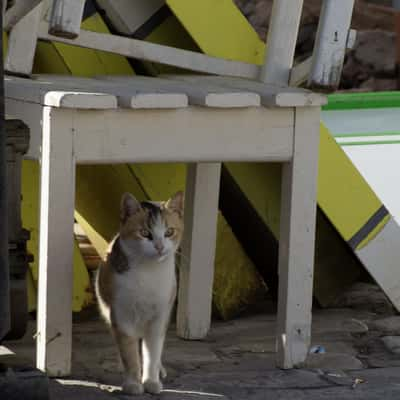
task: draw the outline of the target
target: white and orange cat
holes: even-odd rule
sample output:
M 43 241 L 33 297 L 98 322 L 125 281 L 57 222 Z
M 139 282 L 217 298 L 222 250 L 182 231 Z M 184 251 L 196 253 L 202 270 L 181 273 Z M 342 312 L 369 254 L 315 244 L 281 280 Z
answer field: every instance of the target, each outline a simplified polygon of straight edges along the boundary
M 161 360 L 164 342 L 170 315 L 176 295 L 175 254 L 180 244 L 183 232 L 183 193 L 179 192 L 166 202 L 139 202 L 130 194 L 124 194 L 121 201 L 120 230 L 110 247 L 106 260 L 100 267 L 96 281 L 96 293 L 101 313 L 110 326 L 117 345 L 124 369 L 123 391 L 130 394 L 140 394 L 146 392 L 155 394 L 163 390 L 160 378 L 166 375 Z

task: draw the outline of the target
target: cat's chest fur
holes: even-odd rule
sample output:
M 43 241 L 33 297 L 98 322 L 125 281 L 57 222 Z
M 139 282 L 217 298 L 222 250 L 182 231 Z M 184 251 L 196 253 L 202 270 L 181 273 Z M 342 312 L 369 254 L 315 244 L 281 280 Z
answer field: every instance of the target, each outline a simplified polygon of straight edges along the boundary
M 174 256 L 173 255 L 162 261 L 148 261 L 141 263 L 130 262 L 129 267 L 125 272 L 118 274 L 114 277 L 114 299 L 113 304 L 114 316 L 117 320 L 119 325 L 124 327 L 128 331 L 144 329 L 147 322 L 159 317 L 163 314 L 168 313 L 172 305 L 175 295 L 176 285 Z

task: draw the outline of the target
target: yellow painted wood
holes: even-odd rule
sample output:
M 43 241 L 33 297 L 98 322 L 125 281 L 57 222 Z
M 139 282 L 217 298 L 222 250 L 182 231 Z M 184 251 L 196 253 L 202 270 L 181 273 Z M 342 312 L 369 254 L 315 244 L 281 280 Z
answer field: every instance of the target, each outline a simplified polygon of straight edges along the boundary
M 318 187 L 318 203 L 329 219 L 335 226 L 343 238 L 347 241 L 355 234 L 382 205 L 381 202 L 335 140 L 326 127 L 321 123 L 319 172 Z
M 29 230 L 31 235 L 31 240 L 27 243 L 28 251 L 34 255 L 34 260 L 30 265 L 30 273 L 31 281 L 28 280 L 28 290 L 29 309 L 32 310 L 36 308 L 36 294 L 38 275 L 38 238 L 39 234 L 38 230 L 39 210 L 39 167 L 38 162 L 30 160 L 24 160 L 22 164 L 22 204 L 21 208 L 22 218 L 24 228 Z M 79 249 L 78 245 L 75 240 L 74 245 L 74 259 L 73 272 L 74 276 L 73 287 L 73 311 L 79 311 L 94 300 L 90 290 L 90 281 L 88 273 Z
M 109 53 L 58 43 L 51 44 L 58 52 L 70 71 L 73 75 L 89 77 L 91 76 L 108 74 L 131 75 L 134 73 L 129 63 L 125 57 L 120 56 Z M 82 22 L 82 28 L 85 29 L 102 33 L 108 33 L 109 31 L 102 19 L 96 12 L 90 17 L 86 19 Z
M 265 47 L 263 42 L 259 38 L 257 34 L 247 21 L 240 11 L 234 4 L 232 0 L 167 0 L 166 2 L 176 16 L 203 52 L 209 55 L 223 58 L 251 63 L 259 64 L 263 64 Z

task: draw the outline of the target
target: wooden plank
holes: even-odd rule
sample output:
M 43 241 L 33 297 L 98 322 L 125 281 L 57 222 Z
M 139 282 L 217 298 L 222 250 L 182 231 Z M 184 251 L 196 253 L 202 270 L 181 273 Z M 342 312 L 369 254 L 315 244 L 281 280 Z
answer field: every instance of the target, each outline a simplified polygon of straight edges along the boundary
M 287 85 L 289 81 L 289 75 L 292 67 L 299 26 L 303 4 L 303 0 L 274 0 L 271 13 L 266 46 L 268 50 L 265 57 L 265 61 L 259 77 L 260 81 L 273 84 Z
M 147 1 L 139 0 L 97 0 L 96 3 L 105 11 L 107 16 L 112 22 L 113 26 L 118 32 L 129 36 L 133 34 L 147 21 L 165 4 L 165 0 L 145 0 Z
M 155 44 L 134 39 L 82 30 L 81 31 L 79 37 L 74 40 L 53 36 L 48 33 L 48 26 L 46 22 L 41 23 L 38 36 L 43 40 L 59 42 L 87 48 L 100 50 L 133 58 L 138 58 L 144 60 L 151 61 L 199 72 L 232 76 L 241 76 L 251 78 L 257 77 L 259 72 L 259 67 L 255 65 L 242 62 L 232 61 L 226 60 L 219 58 L 207 56 L 203 54 Z
M 367 244 L 356 251 L 356 254 L 361 260 L 368 271 L 390 300 L 396 309 L 400 312 L 400 277 L 398 265 L 398 261 L 400 256 L 400 244 L 399 246 L 400 229 L 398 223 L 391 217 L 389 221 L 376 236 L 376 237 Z
M 81 92 L 68 90 L 68 85 L 55 85 L 58 89 L 54 88 L 53 82 L 43 82 L 30 79 L 25 79 L 14 77 L 5 77 L 5 95 L 7 98 L 40 104 L 49 106 L 67 108 L 94 109 L 108 109 L 117 107 L 117 98 L 113 95 L 102 93 Z
M 76 0 L 72 1 L 62 0 L 53 0 L 52 3 L 49 26 L 49 33 L 56 36 L 74 39 L 79 35 L 85 2 L 85 0 Z
M 177 319 L 177 335 L 186 339 L 203 339 L 209 331 L 211 320 L 211 309 L 214 267 L 214 261 L 218 208 L 219 187 L 221 164 L 217 163 L 209 164 L 192 164 L 188 166 L 185 196 L 185 233 L 182 245 L 183 260 L 190 260 L 189 264 L 184 262 L 180 265 Z
M 37 38 L 42 9 L 42 5 L 40 3 L 32 10 L 11 29 L 8 42 L 8 50 L 5 62 L 4 68 L 6 72 L 10 72 L 15 74 L 30 75 L 32 68 L 36 48 Z
M 145 88 L 151 87 L 160 88 L 164 90 L 177 91 L 181 91 L 187 95 L 191 105 L 226 108 L 260 106 L 260 97 L 257 93 L 235 89 L 229 89 L 215 85 L 204 83 L 200 85 L 196 82 L 178 80 L 170 79 L 152 78 L 141 76 L 130 77 L 112 76 L 103 76 L 99 79 L 123 84 L 129 87 L 141 87 L 143 84 Z
M 72 328 L 73 247 L 73 233 L 75 189 L 75 164 L 73 152 L 73 138 L 72 115 L 73 111 L 59 110 L 49 107 L 43 107 L 43 127 L 41 169 L 40 204 L 39 276 L 38 288 L 37 339 L 37 367 L 51 376 L 64 376 L 70 374 L 71 362 Z
M 203 76 L 189 75 L 178 75 L 166 76 L 172 79 L 181 80 L 199 85 L 210 84 L 223 87 L 232 88 L 258 93 L 261 98 L 261 105 L 268 107 L 290 107 L 313 106 L 319 106 L 327 103 L 326 96 L 303 89 L 297 88 L 281 87 L 269 84 L 265 84 L 252 80 L 228 77 Z
M 141 109 L 157 108 L 161 109 L 168 108 L 180 108 L 188 106 L 188 100 L 186 94 L 178 90 L 168 91 L 159 88 L 155 81 L 153 85 L 145 84 L 135 84 L 136 80 L 131 81 L 131 77 L 125 77 L 126 81 L 122 80 L 121 81 L 103 80 L 65 75 L 36 75 L 35 78 L 38 82 L 49 83 L 56 87 L 81 89 L 83 91 L 98 91 L 116 96 L 120 107 L 127 108 Z M 133 81 L 133 84 L 126 84 Z
M 32 10 L 43 0 L 16 0 L 13 6 L 4 13 L 7 1 L 3 1 L 3 8 L 4 24 L 3 29 L 7 31 L 11 29 Z
M 329 90 L 333 90 L 337 88 L 339 84 L 342 70 L 349 31 L 354 4 L 354 0 L 350 0 L 345 2 L 338 0 L 324 0 L 322 5 L 318 28 L 313 52 L 311 73 L 308 82 L 308 86 Z
M 256 107 L 241 109 L 221 109 L 217 111 L 202 107 L 188 107 L 177 110 L 136 110 L 134 116 L 130 110 L 87 111 L 81 110 L 78 118 L 74 118 L 75 138 L 75 152 L 78 162 L 91 163 L 142 162 L 171 162 L 175 161 L 190 162 L 200 161 L 215 162 L 228 160 L 241 161 L 286 161 L 291 159 L 293 147 L 293 109 L 276 109 L 272 111 Z
M 277 365 L 282 368 L 292 368 L 305 360 L 309 350 L 311 330 L 311 316 L 314 258 L 315 223 L 316 209 L 316 187 L 318 167 L 319 108 L 314 108 L 296 109 L 295 126 L 294 153 L 292 162 L 285 163 L 282 172 L 282 179 L 279 256 L 279 286 L 277 336 Z

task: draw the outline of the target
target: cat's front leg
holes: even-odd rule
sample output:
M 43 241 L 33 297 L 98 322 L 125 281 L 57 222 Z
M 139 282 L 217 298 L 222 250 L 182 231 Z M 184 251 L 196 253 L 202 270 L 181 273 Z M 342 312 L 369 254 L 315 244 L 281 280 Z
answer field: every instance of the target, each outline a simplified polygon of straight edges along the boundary
M 118 347 L 123 366 L 124 366 L 124 380 L 122 386 L 123 393 L 131 394 L 142 394 L 144 390 L 141 381 L 141 361 L 139 351 L 139 339 L 135 337 L 129 336 L 114 328 L 113 331 Z
M 143 359 L 143 373 L 142 380 L 145 392 L 157 394 L 162 390 L 162 384 L 160 380 L 160 373 L 165 371 L 161 371 L 162 364 L 161 363 L 161 358 L 165 337 L 165 329 L 163 325 L 165 325 L 158 322 L 154 322 L 147 331 L 143 339 L 143 347 L 142 351 Z

